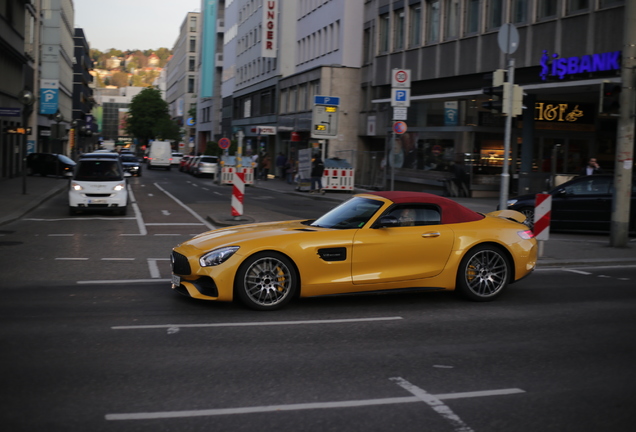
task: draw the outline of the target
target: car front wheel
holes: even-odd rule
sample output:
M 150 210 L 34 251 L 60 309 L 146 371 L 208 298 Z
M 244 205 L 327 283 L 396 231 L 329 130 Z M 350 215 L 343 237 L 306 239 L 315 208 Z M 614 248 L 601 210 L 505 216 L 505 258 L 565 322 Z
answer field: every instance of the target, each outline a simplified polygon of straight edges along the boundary
M 457 277 L 457 290 L 470 300 L 483 302 L 493 300 L 501 294 L 507 285 L 510 278 L 511 267 L 508 259 L 498 247 L 486 245 L 484 246 L 479 246 L 469 251 L 462 260 L 459 267 Z
M 273 310 L 278 309 L 286 305 L 296 293 L 299 281 L 293 265 L 290 260 L 281 254 L 274 252 L 263 252 L 254 255 L 246 260 L 240 267 L 235 280 L 235 292 L 244 305 L 255 310 Z

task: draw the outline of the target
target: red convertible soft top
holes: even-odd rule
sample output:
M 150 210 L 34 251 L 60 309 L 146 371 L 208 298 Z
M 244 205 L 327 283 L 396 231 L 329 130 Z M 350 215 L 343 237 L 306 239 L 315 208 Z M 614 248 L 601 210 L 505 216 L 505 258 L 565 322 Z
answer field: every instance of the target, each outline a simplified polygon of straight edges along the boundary
M 420 192 L 400 191 L 382 191 L 378 192 L 370 192 L 370 194 L 379 196 L 390 200 L 397 204 L 406 203 L 431 204 L 438 206 L 441 211 L 441 224 L 450 224 L 477 221 L 483 219 L 485 216 L 469 209 L 458 203 L 450 199 L 432 194 Z

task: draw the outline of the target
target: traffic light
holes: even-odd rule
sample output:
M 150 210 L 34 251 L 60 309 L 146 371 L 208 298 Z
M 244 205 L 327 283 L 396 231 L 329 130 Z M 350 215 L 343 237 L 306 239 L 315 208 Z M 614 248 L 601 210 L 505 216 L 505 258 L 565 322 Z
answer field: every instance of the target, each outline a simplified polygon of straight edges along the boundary
M 489 96 L 489 101 L 482 103 L 482 107 L 494 113 L 501 112 L 503 111 L 504 91 L 505 83 L 504 82 L 506 70 L 502 69 L 498 69 L 493 72 L 484 75 L 484 80 L 487 86 L 482 89 L 482 93 Z
M 512 116 L 517 116 L 523 114 L 523 97 L 524 93 L 523 91 L 523 87 L 515 84 L 513 85 L 512 100 Z M 505 108 L 503 112 L 506 112 Z
M 599 112 L 602 113 L 611 115 L 620 113 L 620 101 L 621 85 L 615 83 L 603 82 L 601 85 L 601 90 L 599 108 Z

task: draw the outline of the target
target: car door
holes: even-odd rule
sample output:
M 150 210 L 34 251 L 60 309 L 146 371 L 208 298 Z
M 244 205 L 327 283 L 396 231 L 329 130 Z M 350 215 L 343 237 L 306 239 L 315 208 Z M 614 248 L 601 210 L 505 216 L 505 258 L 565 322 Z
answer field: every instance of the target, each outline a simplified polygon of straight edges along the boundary
M 421 209 L 416 210 L 417 215 L 414 222 L 410 217 L 400 225 L 382 228 L 367 228 L 358 230 L 354 239 L 352 250 L 352 279 L 354 284 L 367 284 L 405 281 L 432 277 L 438 275 L 444 268 L 450 255 L 454 242 L 454 232 L 448 225 L 431 224 L 430 209 Z M 433 220 L 439 220 L 439 212 Z
M 612 198 L 612 178 L 608 176 L 587 176 L 565 186 L 553 197 L 551 218 L 553 227 L 563 229 L 608 230 L 611 218 Z

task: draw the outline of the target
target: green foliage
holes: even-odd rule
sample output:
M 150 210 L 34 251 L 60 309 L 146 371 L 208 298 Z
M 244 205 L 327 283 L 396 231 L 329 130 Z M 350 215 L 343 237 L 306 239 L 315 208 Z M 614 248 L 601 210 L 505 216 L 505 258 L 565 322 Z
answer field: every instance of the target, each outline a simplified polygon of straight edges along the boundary
M 112 85 L 119 87 L 125 87 L 129 85 L 129 77 L 127 73 L 123 72 L 118 72 L 114 74 L 113 73 L 111 80 Z
M 180 140 L 179 127 L 170 117 L 167 103 L 162 99 L 160 91 L 154 87 L 147 87 L 133 98 L 128 110 L 128 119 L 126 129 L 129 136 L 133 136 L 139 139 L 145 144 L 150 140 L 154 139 L 175 140 Z

